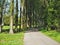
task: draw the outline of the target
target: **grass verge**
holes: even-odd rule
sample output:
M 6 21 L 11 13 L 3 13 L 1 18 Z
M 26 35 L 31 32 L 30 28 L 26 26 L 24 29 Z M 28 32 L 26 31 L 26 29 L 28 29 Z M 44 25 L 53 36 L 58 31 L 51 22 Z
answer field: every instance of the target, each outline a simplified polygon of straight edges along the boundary
M 23 45 L 24 41 L 23 43 L 24 33 L 23 32 L 19 32 L 21 33 L 9 34 L 1 33 L 0 36 L 0 45 Z
M 41 32 L 55 40 L 60 43 L 60 33 L 55 30 L 45 31 L 47 30 L 41 30 Z

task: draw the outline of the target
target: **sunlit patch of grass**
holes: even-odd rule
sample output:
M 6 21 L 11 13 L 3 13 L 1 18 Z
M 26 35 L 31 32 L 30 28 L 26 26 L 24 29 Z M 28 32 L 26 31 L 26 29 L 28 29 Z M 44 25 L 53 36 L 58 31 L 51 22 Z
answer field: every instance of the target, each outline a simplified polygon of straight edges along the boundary
M 10 29 L 10 26 L 3 26 L 2 30 L 3 29 Z
M 10 26 L 3 26 L 2 28 L 3 30 L 10 29 Z M 15 26 L 13 26 L 13 29 L 15 29 Z M 18 27 L 19 29 L 19 26 Z
M 23 43 L 24 33 L 23 32 L 19 32 L 21 33 L 9 34 L 1 33 L 0 36 L 0 45 L 23 45 L 24 41 Z
M 47 30 L 41 30 L 41 32 L 50 37 L 58 42 L 60 42 L 60 33 L 55 30 L 45 31 Z

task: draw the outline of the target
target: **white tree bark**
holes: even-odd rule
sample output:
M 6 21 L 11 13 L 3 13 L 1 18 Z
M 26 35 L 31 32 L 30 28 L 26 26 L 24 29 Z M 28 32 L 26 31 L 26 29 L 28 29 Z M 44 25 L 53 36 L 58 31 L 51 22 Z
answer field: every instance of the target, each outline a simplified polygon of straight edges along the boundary
M 1 32 L 1 24 L 0 26 L 0 34 Z
M 10 19 L 10 29 L 9 33 L 12 34 L 13 34 L 13 16 L 11 16 Z

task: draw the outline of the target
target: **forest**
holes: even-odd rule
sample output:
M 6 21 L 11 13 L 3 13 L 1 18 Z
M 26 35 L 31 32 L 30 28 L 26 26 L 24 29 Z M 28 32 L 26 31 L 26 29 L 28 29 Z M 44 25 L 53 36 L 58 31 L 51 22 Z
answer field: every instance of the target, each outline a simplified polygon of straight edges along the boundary
M 0 33 L 7 33 L 12 34 L 22 32 L 28 30 L 30 28 L 36 28 L 40 30 L 38 31 L 42 30 L 51 31 L 51 30 L 55 31 L 59 33 L 60 31 L 60 0 L 0 0 Z
M 55 30 L 60 31 L 60 4 L 59 6 L 60 1 L 58 0 L 59 1 L 55 0 L 23 0 L 19 2 L 17 1 L 19 0 L 14 1 L 14 0 L 11 1 L 7 0 L 1 0 L 0 3 L 0 33 L 1 31 L 1 27 L 3 27 L 5 25 L 9 26 L 10 24 L 10 28 L 12 31 L 13 27 L 12 29 L 13 24 L 15 27 L 15 29 L 17 29 L 18 25 L 20 30 L 22 26 L 23 29 L 29 27 L 27 28 L 32 27 L 36 27 L 43 28 L 49 30 Z M 20 4 L 20 2 L 21 2 L 21 3 Z

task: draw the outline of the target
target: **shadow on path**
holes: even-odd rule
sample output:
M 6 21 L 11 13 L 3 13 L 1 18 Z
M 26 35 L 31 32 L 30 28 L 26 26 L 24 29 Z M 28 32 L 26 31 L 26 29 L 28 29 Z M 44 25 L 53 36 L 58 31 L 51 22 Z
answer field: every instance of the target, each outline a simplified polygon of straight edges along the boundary
M 38 28 L 29 28 L 29 30 L 28 28 L 26 32 L 25 30 L 25 33 L 34 32 L 38 32 L 39 31 Z

